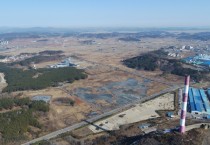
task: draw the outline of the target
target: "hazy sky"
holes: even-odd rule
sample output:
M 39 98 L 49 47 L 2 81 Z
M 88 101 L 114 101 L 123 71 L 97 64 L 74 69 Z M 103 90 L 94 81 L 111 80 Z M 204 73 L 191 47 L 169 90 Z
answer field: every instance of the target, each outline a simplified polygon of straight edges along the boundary
M 49 26 L 54 27 L 163 27 L 186 26 L 210 26 L 210 0 L 0 0 L 0 26 L 25 27 L 36 27 L 41 26 L 45 27 Z

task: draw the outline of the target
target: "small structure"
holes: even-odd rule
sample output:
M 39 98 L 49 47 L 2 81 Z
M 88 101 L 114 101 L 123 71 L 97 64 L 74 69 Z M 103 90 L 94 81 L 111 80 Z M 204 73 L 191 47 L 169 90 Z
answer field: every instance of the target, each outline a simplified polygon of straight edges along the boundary
M 151 124 L 146 123 L 144 124 L 139 125 L 138 129 L 139 128 L 142 129 L 146 129 L 150 127 Z
M 173 118 L 174 117 L 174 113 L 172 112 L 168 112 L 166 113 L 167 117 Z
M 34 101 L 45 101 L 43 102 L 49 103 L 51 99 L 51 96 L 37 95 L 38 96 L 33 96 L 31 100 Z

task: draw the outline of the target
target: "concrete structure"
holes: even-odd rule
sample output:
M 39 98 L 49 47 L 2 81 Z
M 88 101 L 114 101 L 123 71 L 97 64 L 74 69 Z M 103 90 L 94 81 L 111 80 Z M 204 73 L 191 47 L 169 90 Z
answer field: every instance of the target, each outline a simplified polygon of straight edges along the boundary
M 186 76 L 185 79 L 185 90 L 183 98 L 182 107 L 181 115 L 180 122 L 180 132 L 183 133 L 185 132 L 185 122 L 186 118 L 187 106 L 188 94 L 189 88 L 190 76 Z

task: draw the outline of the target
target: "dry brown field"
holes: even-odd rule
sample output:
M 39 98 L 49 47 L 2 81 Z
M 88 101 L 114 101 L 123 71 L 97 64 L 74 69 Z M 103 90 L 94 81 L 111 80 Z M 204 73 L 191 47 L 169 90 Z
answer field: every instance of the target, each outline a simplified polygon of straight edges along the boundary
M 126 67 L 122 64 L 122 60 L 139 55 L 139 54 L 155 50 L 172 45 L 176 46 L 189 45 L 196 45 L 196 42 L 176 40 L 175 38 L 142 38 L 140 42 L 129 42 L 119 41 L 118 38 L 99 39 L 95 38 L 84 38 L 68 37 L 64 38 L 58 37 L 53 38 L 46 38 L 49 40 L 45 42 L 38 42 L 39 39 L 20 39 L 12 40 L 9 44 L 10 49 L 0 53 L 3 55 L 16 55 L 27 52 L 34 53 L 46 50 L 62 50 L 67 57 L 71 57 L 75 63 L 79 64 L 79 68 L 83 68 L 88 75 L 88 79 L 76 81 L 71 84 L 65 84 L 62 86 L 55 88 L 51 87 L 46 89 L 35 91 L 20 91 L 23 93 L 22 97 L 31 97 L 35 95 L 49 95 L 53 97 L 50 103 L 50 112 L 45 116 L 41 116 L 40 121 L 44 126 L 46 132 L 45 133 L 65 127 L 80 121 L 83 119 L 88 118 L 90 113 L 93 112 L 100 114 L 105 110 L 114 107 L 117 103 L 117 99 L 121 96 L 122 92 L 136 91 L 136 96 L 146 96 L 151 95 L 169 87 L 172 85 L 177 85 L 182 84 L 184 78 L 173 75 L 165 75 L 160 71 L 149 72 L 147 71 L 138 71 Z M 76 91 L 78 88 L 91 89 L 89 92 L 84 92 L 84 94 L 100 94 L 100 89 L 105 87 L 105 94 L 111 94 L 113 99 L 112 104 L 105 99 L 98 99 L 94 102 L 87 101 L 84 97 L 79 96 Z M 60 97 L 68 97 L 76 101 L 75 106 L 58 105 L 53 100 Z M 131 85 L 127 82 L 130 78 L 138 82 L 140 87 L 135 90 L 129 89 L 125 89 Z M 54 61 L 55 62 L 48 62 L 36 64 L 37 68 L 46 67 L 48 65 L 58 63 Z M 96 42 L 90 45 L 81 44 L 80 42 L 85 40 L 92 40 Z M 107 87 L 117 83 L 121 86 L 123 83 L 127 83 L 124 87 L 118 88 L 117 85 L 112 86 L 111 90 Z M 116 88 L 120 89 L 121 93 L 113 91 Z M 146 80 L 150 80 L 145 85 L 144 81 Z M 141 89 L 141 85 L 145 87 L 145 89 Z M 122 99 L 118 100 L 122 102 Z

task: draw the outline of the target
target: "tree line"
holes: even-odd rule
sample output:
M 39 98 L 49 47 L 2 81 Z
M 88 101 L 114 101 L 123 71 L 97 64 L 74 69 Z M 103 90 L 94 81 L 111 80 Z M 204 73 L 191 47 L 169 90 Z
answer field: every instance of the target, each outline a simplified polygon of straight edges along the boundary
M 84 79 L 87 77 L 83 70 L 78 69 L 73 67 L 59 68 L 43 68 L 35 70 L 24 70 L 16 68 L 12 68 L 0 63 L 0 72 L 2 72 L 5 74 L 5 78 L 8 84 L 8 86 L 2 90 L 4 91 L 2 92 L 10 92 L 26 90 L 34 90 L 43 89 L 52 86 L 58 86 L 60 82 L 67 82 L 71 83 L 75 81 L 75 80 Z

